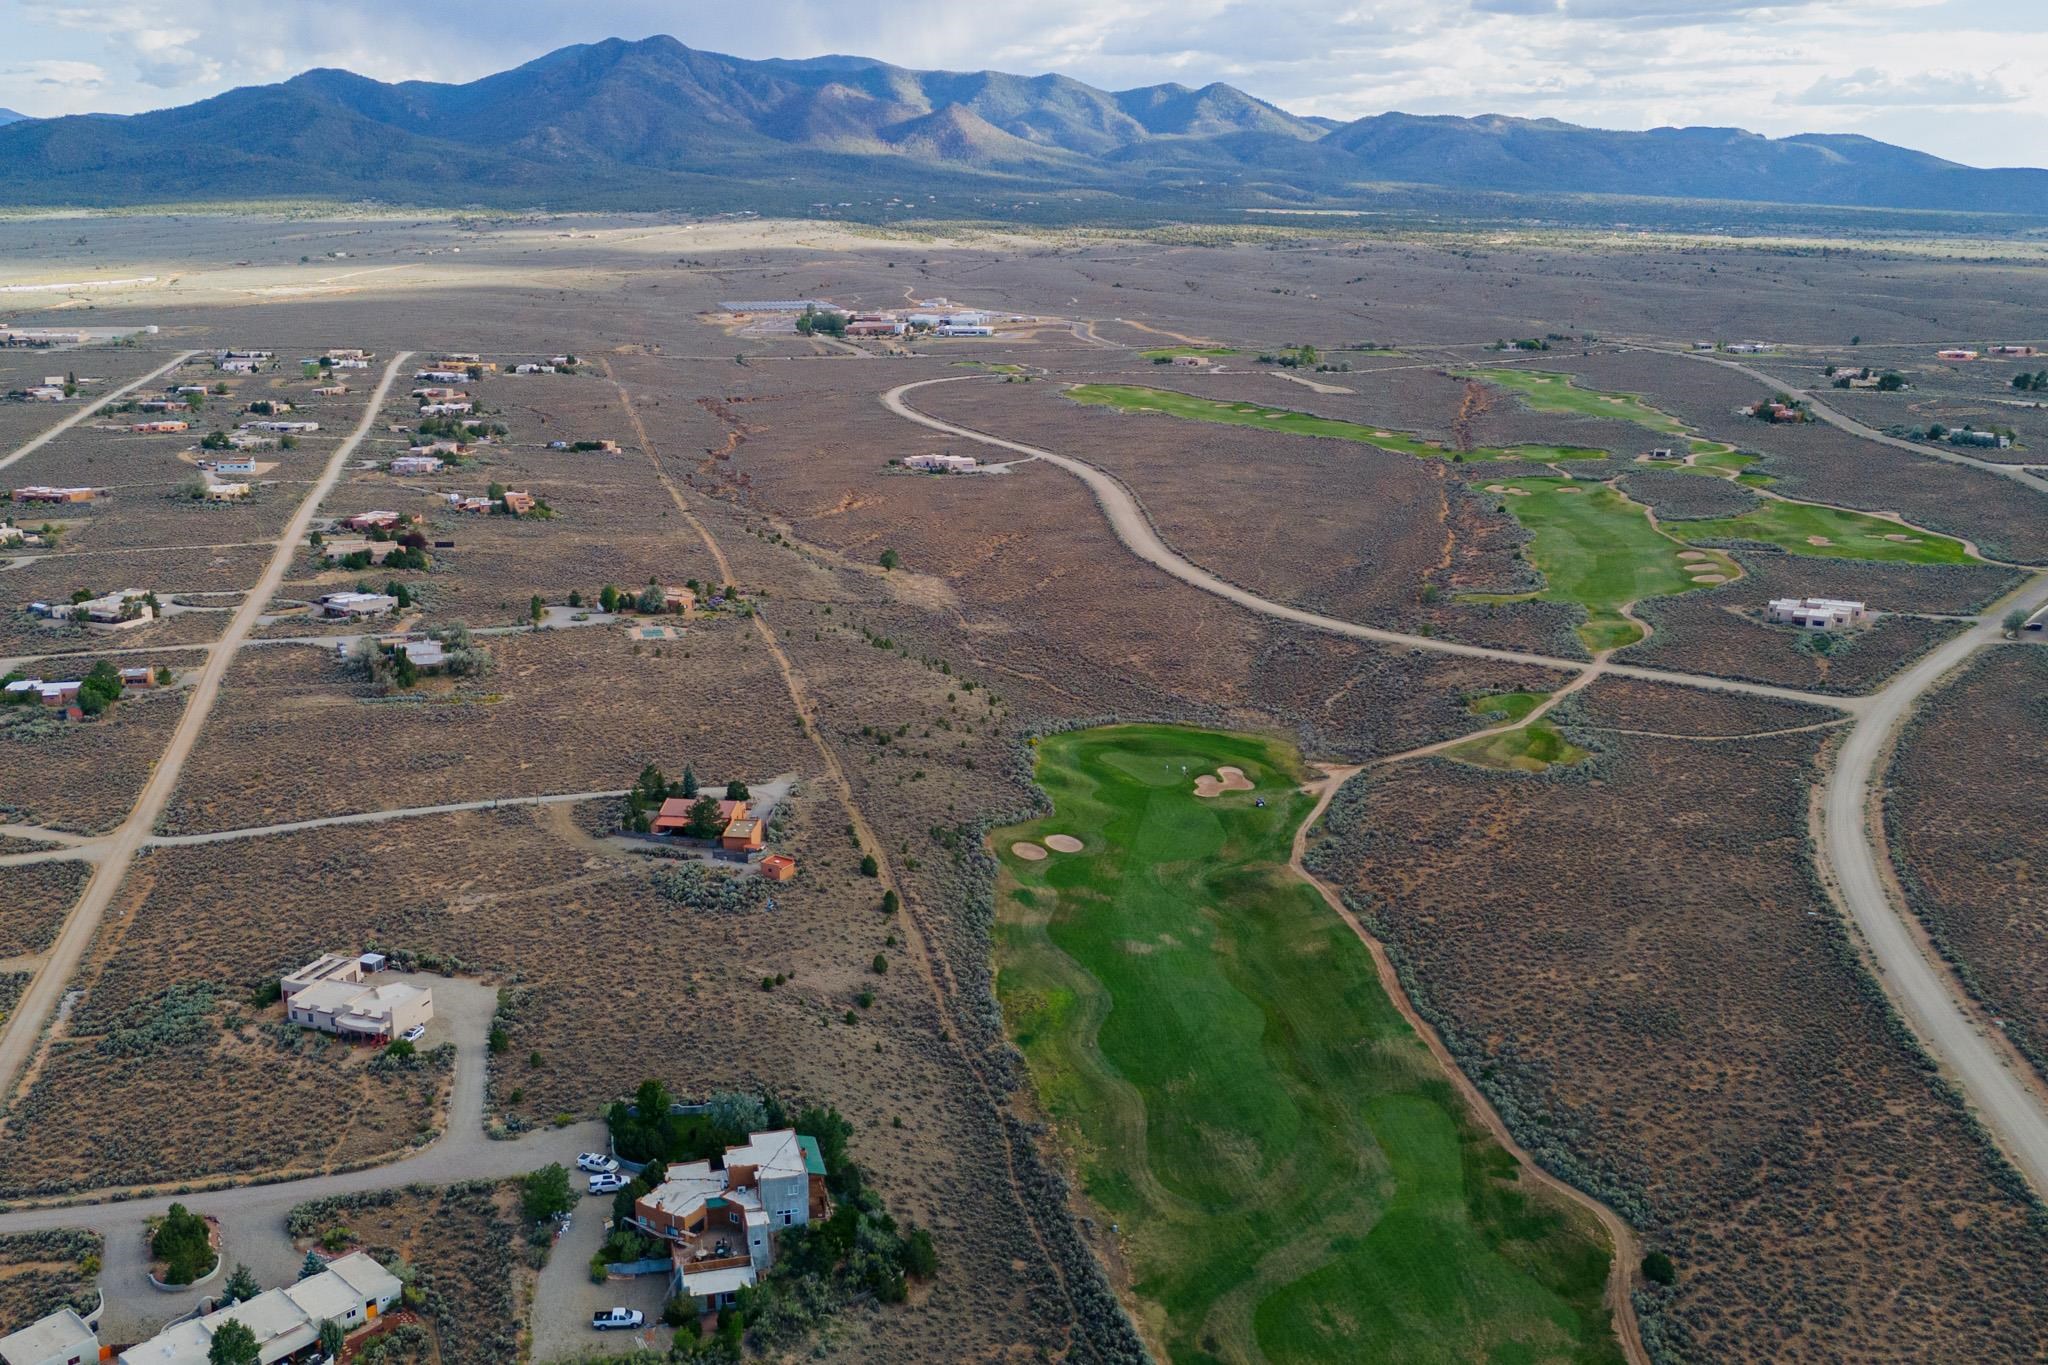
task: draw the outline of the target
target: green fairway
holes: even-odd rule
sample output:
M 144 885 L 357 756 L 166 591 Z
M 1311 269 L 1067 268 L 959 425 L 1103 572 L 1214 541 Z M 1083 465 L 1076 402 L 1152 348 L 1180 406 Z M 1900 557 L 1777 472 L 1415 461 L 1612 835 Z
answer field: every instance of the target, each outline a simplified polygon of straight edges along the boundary
M 1519 729 L 1489 736 L 1481 736 L 1445 751 L 1447 757 L 1484 767 L 1529 772 L 1540 772 L 1553 765 L 1569 766 L 1588 756 L 1588 751 L 1570 742 L 1545 718 Z
M 1583 389 L 1568 374 L 1513 368 L 1490 368 L 1455 372 L 1456 377 L 1483 380 L 1515 393 L 1534 410 L 1626 420 L 1668 436 L 1684 437 L 1689 430 L 1679 419 L 1648 404 L 1638 395 Z
M 1091 1204 L 1116 1225 L 1146 1333 L 1176 1365 L 1235 1363 L 1619 1361 L 1602 1298 L 1610 1255 L 1599 1227 L 1572 1205 L 1524 1186 L 1515 1161 L 1470 1121 L 1452 1086 L 1383 991 L 1367 948 L 1287 863 L 1294 831 L 1311 809 L 1295 752 L 1278 741 L 1165 726 L 1112 726 L 1039 740 L 1036 770 L 1056 813 L 991 835 L 1002 865 L 996 966 L 1005 1019 Z M 1242 769 L 1255 788 L 1200 799 L 1193 779 L 1225 764 Z M 1061 834 L 1080 839 L 1082 851 L 1020 859 L 1012 845 Z
M 1621 614 L 1620 608 L 1643 598 L 1681 593 L 1697 586 L 1694 576 L 1717 575 L 1725 580 L 1740 576 L 1735 564 L 1717 551 L 1691 551 L 1704 557 L 1688 561 L 1679 557 L 1686 550 L 1653 528 L 1644 509 L 1607 486 L 1554 478 L 1528 478 L 1487 485 L 1489 490 L 1503 489 L 1502 504 L 1533 536 L 1524 553 L 1545 579 L 1544 587 L 1524 597 L 1578 603 L 1588 611 L 1588 621 L 1578 629 L 1581 638 L 1592 651 L 1623 646 L 1643 637 L 1641 629 Z
M 1768 500 L 1755 509 L 1735 517 L 1665 523 L 1671 533 L 1686 541 L 1755 541 L 1773 544 L 1798 555 L 1920 564 L 1957 564 L 1970 562 L 1972 557 L 1961 542 L 1863 513 L 1802 503 Z
M 1397 453 L 1426 458 L 1547 463 L 1560 460 L 1604 459 L 1607 452 L 1586 448 L 1528 445 L 1457 452 L 1441 444 L 1392 430 L 1260 404 L 1203 398 L 1168 390 L 1132 385 L 1085 384 L 1066 389 L 1067 397 L 1078 402 L 1132 412 L 1158 413 L 1193 420 L 1256 428 L 1291 434 L 1349 440 Z
M 1238 354 L 1236 348 L 1224 346 L 1205 346 L 1181 345 L 1147 350 L 1140 352 L 1141 357 L 1152 360 L 1163 359 L 1170 359 L 1177 356 L 1194 356 L 1211 357 L 1226 356 Z

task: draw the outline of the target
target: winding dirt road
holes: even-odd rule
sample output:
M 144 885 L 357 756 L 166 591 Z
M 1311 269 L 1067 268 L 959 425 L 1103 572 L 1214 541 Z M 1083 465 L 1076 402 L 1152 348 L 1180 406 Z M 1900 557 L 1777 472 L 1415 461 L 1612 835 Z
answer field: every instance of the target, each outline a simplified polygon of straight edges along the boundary
M 354 430 L 340 444 L 282 532 L 263 575 L 244 597 L 200 673 L 170 741 L 126 819 L 110 838 L 83 892 L 68 915 L 47 958 L 0 1031 L 0 1103 L 11 1099 L 12 1087 L 30 1058 L 135 856 L 148 840 L 217 698 L 226 671 L 283 580 L 317 510 L 375 420 L 403 364 L 413 352 L 400 352 L 389 361 Z
M 1839 902 L 1865 940 L 1887 992 L 1923 1045 L 1942 1063 L 2037 1193 L 2048 1192 L 2048 1105 L 2028 1065 L 2005 1037 L 1981 1022 L 1949 968 L 1928 954 L 1909 909 L 1896 901 L 1882 869 L 1876 834 L 1882 818 L 1877 795 L 1895 734 L 1923 696 L 1977 651 L 2000 639 L 2002 612 L 2016 606 L 2027 610 L 2048 603 L 2048 576 L 2038 576 L 1989 611 L 1971 628 L 1906 669 L 1869 700 L 1871 704 L 1850 731 L 1829 773 L 1814 834 Z
M 1079 477 L 1092 491 L 1119 539 L 1138 557 L 1190 585 L 1256 613 L 1341 635 L 1430 652 L 1512 663 L 1577 674 L 1599 666 L 1607 674 L 1700 689 L 1735 692 L 1854 712 L 1862 709 L 1862 699 L 1812 693 L 1790 688 L 1673 672 L 1637 666 L 1556 657 L 1385 630 L 1271 601 L 1221 578 L 1182 556 L 1163 540 L 1133 492 L 1117 478 L 1080 459 L 944 421 L 909 406 L 903 395 L 920 388 L 982 377 L 973 375 L 914 381 L 881 394 L 882 404 L 898 416 L 942 433 L 1049 462 Z

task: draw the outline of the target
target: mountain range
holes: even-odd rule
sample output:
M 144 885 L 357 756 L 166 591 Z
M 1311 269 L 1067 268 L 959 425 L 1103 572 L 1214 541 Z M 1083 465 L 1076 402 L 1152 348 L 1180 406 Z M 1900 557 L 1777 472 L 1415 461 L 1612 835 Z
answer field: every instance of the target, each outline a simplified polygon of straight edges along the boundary
M 1617 133 L 1542 119 L 1376 115 L 1346 123 L 1298 116 L 1228 85 L 1160 85 L 1108 92 L 1062 76 L 915 71 L 852 55 L 758 62 L 691 49 L 670 37 L 576 45 L 467 84 L 384 83 L 337 69 L 315 69 L 278 84 L 240 88 L 194 104 L 137 115 L 0 120 L 0 205 L 104 204 L 330 197 L 437 204 L 633 208 L 756 206 L 779 211 L 801 202 L 967 194 L 985 200 L 1031 195 L 1219 207 L 1338 207 L 1386 184 L 1544 195 L 1612 195 L 2048 216 L 2048 170 L 1980 170 L 1862 137 L 1812 134 L 1773 139 L 1736 129 L 1693 127 Z

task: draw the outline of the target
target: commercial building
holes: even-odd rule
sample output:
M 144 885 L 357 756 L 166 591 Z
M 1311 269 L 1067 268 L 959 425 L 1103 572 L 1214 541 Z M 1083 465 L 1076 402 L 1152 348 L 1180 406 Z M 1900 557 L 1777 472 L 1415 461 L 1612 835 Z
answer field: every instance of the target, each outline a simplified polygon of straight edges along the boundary
M 1774 623 L 1814 630 L 1834 630 L 1860 626 L 1868 623 L 1870 615 L 1865 603 L 1859 601 L 1819 598 L 1773 599 L 1767 605 L 1767 618 Z
M 0 1361 L 7 1365 L 91 1365 L 101 1359 L 101 1347 L 94 1329 L 68 1305 L 0 1339 Z

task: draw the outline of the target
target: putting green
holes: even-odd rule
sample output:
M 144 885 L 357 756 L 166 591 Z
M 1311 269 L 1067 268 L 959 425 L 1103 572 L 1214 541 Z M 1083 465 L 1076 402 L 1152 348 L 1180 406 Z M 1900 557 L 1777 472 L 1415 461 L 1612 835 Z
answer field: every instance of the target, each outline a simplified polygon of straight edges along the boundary
M 1112 407 L 1122 411 L 1158 413 L 1193 420 L 1256 428 L 1290 434 L 1349 440 L 1393 452 L 1424 458 L 1545 463 L 1562 460 L 1605 459 L 1606 451 L 1586 448 L 1539 445 L 1525 445 L 1458 452 L 1438 443 L 1388 429 L 1260 404 L 1203 398 L 1168 390 L 1133 385 L 1085 384 L 1066 389 L 1066 397 L 1084 404 Z
M 1569 741 L 1545 718 L 1518 729 L 1491 736 L 1481 736 L 1445 751 L 1447 757 L 1482 767 L 1538 773 L 1554 765 L 1569 766 L 1588 756 L 1589 751 Z
M 1838 508 L 1766 499 L 1759 507 L 1735 517 L 1665 523 L 1666 529 L 1683 540 L 1757 541 L 1772 544 L 1798 555 L 1919 564 L 1960 564 L 1974 559 L 1962 542 L 1870 515 Z
M 1496 723 L 1503 721 L 1519 721 L 1549 697 L 1550 693 L 1538 691 L 1516 691 L 1510 692 L 1477 695 L 1468 699 L 1467 708 L 1474 715 L 1492 720 Z
M 1563 479 L 1528 478 L 1505 481 L 1504 507 L 1532 534 L 1524 554 L 1544 577 L 1545 585 L 1534 593 L 1468 599 L 1499 601 L 1536 599 L 1579 603 L 1589 614 L 1578 633 L 1590 651 L 1614 648 L 1642 639 L 1642 629 L 1621 613 L 1623 606 L 1642 599 L 1693 590 L 1692 575 L 1711 571 L 1732 580 L 1741 570 L 1725 555 L 1709 550 L 1707 559 L 1679 560 L 1685 548 L 1652 527 L 1645 509 L 1607 486 Z
M 1277 741 L 1164 726 L 1114 726 L 1040 740 L 1036 767 L 1056 814 L 991 834 L 996 850 L 1062 833 L 1082 836 L 1085 851 L 1030 864 L 1002 854 L 996 978 L 1007 1024 L 1091 1202 L 1118 1226 L 1141 1322 L 1174 1363 L 1619 1361 L 1602 1298 L 1610 1257 L 1602 1232 L 1582 1211 L 1518 1180 L 1516 1163 L 1468 1118 L 1456 1092 L 1384 992 L 1364 944 L 1286 864 L 1294 831 L 1310 810 L 1295 752 Z M 1243 769 L 1255 790 L 1198 799 L 1192 779 L 1226 764 Z
M 1564 373 L 1513 368 L 1454 371 L 1456 377 L 1481 380 L 1513 392 L 1536 411 L 1602 417 L 1629 421 L 1665 435 L 1685 437 L 1690 429 L 1679 419 L 1650 405 L 1638 395 L 1585 389 L 1577 385 L 1573 376 Z

